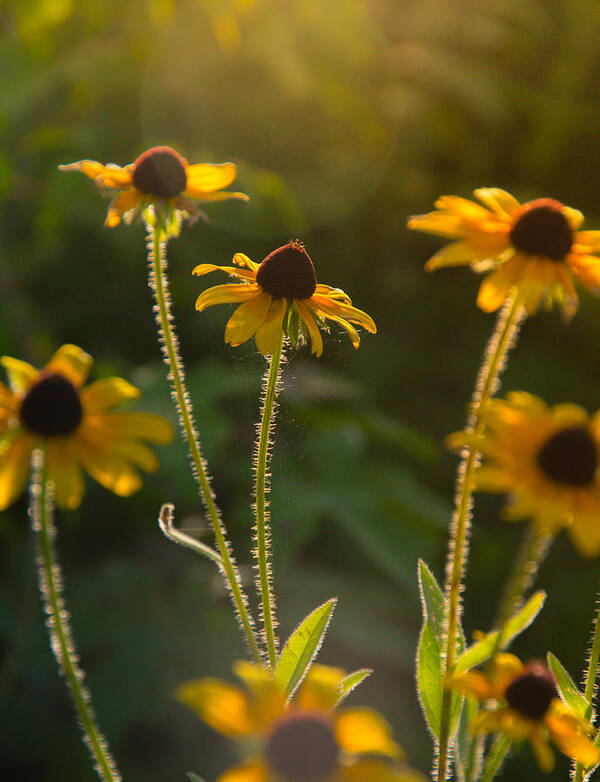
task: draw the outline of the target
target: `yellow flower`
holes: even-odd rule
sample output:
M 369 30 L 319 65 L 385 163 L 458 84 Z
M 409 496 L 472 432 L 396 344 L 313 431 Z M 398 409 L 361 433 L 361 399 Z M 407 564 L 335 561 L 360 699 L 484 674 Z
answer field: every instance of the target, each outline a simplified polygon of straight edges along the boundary
M 554 766 L 554 755 L 549 744 L 549 739 L 566 755 L 587 767 L 600 761 L 600 751 L 587 736 L 591 731 L 590 724 L 575 714 L 559 697 L 554 677 L 546 665 L 539 661 L 531 661 L 525 665 L 514 655 L 506 653 L 498 653 L 488 672 L 474 671 L 450 676 L 446 686 L 488 704 L 490 708 L 480 712 L 473 725 L 474 732 L 502 732 L 515 741 L 529 740 L 541 770 L 551 771 Z
M 0 360 L 9 377 L 10 389 L 0 382 L 0 509 L 5 509 L 20 495 L 28 479 L 31 452 L 38 447 L 45 451 L 48 477 L 54 484 L 57 506 L 73 509 L 79 506 L 84 490 L 82 468 L 101 484 L 120 496 L 129 496 L 140 488 L 141 482 L 137 467 L 151 473 L 158 468 L 158 460 L 145 441 L 163 444 L 171 441 L 173 434 L 171 425 L 160 416 L 149 413 L 114 411 L 116 405 L 139 397 L 140 392 L 125 380 L 117 377 L 100 379 L 82 388 L 91 368 L 92 358 L 79 347 L 67 344 L 58 349 L 41 373 L 26 362 L 6 356 Z
M 423 776 L 407 768 L 399 769 L 395 764 L 403 755 L 401 748 L 392 738 L 389 725 L 375 710 L 364 708 L 350 708 L 335 712 L 335 707 L 340 699 L 340 685 L 346 674 L 343 670 L 320 665 L 313 666 L 291 703 L 286 703 L 286 697 L 272 676 L 259 666 L 244 661 L 234 664 L 234 672 L 244 682 L 245 690 L 221 680 L 205 678 L 185 682 L 177 690 L 176 697 L 216 731 L 239 742 L 240 748 L 245 748 L 247 756 L 242 763 L 219 777 L 218 782 L 426 782 Z
M 347 331 L 355 348 L 359 347 L 360 337 L 352 323 L 358 324 L 371 333 L 376 333 L 376 326 L 371 317 L 353 306 L 349 297 L 342 290 L 318 283 L 313 264 L 302 243 L 294 240 L 273 251 L 259 265 L 242 253 L 235 254 L 233 260 L 234 266 L 219 266 L 211 264 L 200 264 L 192 272 L 200 276 L 219 269 L 244 282 L 216 286 L 205 290 L 196 300 L 196 309 L 200 311 L 219 303 L 241 303 L 228 321 L 225 332 L 225 341 L 235 347 L 254 337 L 259 351 L 264 355 L 273 353 L 276 349 L 283 329 L 295 341 L 300 336 L 310 335 L 312 351 L 317 357 L 323 353 L 323 343 L 319 328 L 325 328 L 325 319 L 337 323 Z M 289 320 L 284 322 L 287 313 Z
M 524 392 L 512 392 L 503 400 L 492 400 L 482 414 L 488 430 L 480 440 L 459 432 L 447 439 L 452 448 L 469 444 L 481 451 L 485 460 L 476 473 L 476 486 L 481 491 L 510 493 L 512 500 L 504 512 L 508 519 L 532 518 L 538 529 L 545 533 L 554 534 L 563 526 L 567 528 L 577 550 L 584 556 L 596 556 L 600 550 L 600 411 L 589 417 L 585 410 L 573 404 L 560 404 L 550 408 L 539 398 Z
M 122 215 L 129 222 L 147 206 L 152 205 L 158 208 L 165 206 L 171 211 L 179 212 L 189 217 L 196 217 L 201 213 L 194 201 L 220 201 L 231 199 L 249 200 L 246 194 L 222 190 L 234 181 L 236 174 L 236 167 L 233 163 L 188 165 L 187 160 L 169 146 L 158 146 L 149 149 L 140 155 L 133 164 L 122 167 L 112 164 L 105 165 L 88 159 L 58 167 L 64 171 L 78 170 L 95 181 L 100 189 L 115 193 L 107 214 L 105 225 L 111 227 L 119 225 Z
M 528 312 L 535 313 L 541 304 L 550 309 L 554 301 L 561 305 L 566 316 L 571 317 L 578 308 L 578 298 L 571 278 L 574 274 L 585 287 L 595 292 L 600 293 L 600 260 L 596 255 L 600 250 L 600 231 L 579 231 L 585 217 L 580 212 L 549 198 L 536 199 L 521 205 L 512 195 L 498 188 L 480 188 L 474 193 L 484 206 L 456 196 L 442 196 L 435 204 L 437 210 L 427 214 L 411 217 L 408 222 L 409 228 L 457 240 L 439 250 L 426 265 L 426 270 L 434 270 L 444 266 L 471 265 L 475 271 L 493 270 L 484 280 L 480 288 L 477 302 L 482 311 L 491 312 L 500 308 L 513 288 L 517 290 Z

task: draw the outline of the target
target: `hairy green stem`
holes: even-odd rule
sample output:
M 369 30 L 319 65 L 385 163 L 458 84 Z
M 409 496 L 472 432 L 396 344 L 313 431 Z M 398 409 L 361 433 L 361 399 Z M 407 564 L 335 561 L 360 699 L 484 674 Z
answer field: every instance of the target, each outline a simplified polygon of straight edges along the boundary
M 598 608 L 594 622 L 592 641 L 585 680 L 584 696 L 588 704 L 584 715 L 586 720 L 591 720 L 593 716 L 593 699 L 595 691 L 598 674 L 598 667 L 600 660 L 600 602 Z M 577 762 L 575 766 L 573 777 L 574 782 L 582 782 L 586 779 L 585 768 L 581 763 Z M 596 743 L 598 746 L 600 739 L 600 732 L 596 738 Z
M 259 647 L 254 630 L 254 622 L 249 611 L 247 599 L 242 587 L 240 575 L 230 549 L 223 522 L 213 496 L 207 465 L 202 455 L 195 426 L 191 402 L 186 388 L 184 369 L 179 355 L 178 342 L 173 324 L 168 287 L 166 249 L 166 241 L 160 225 L 161 212 L 155 215 L 155 224 L 148 224 L 148 245 L 149 285 L 155 296 L 155 312 L 163 358 L 169 369 L 168 378 L 171 384 L 171 395 L 177 411 L 183 435 L 189 449 L 194 477 L 197 481 L 216 541 L 221 561 L 219 567 L 228 585 L 235 612 L 253 658 L 258 664 L 261 660 Z
M 38 554 L 37 558 L 39 587 L 43 605 L 47 618 L 46 624 L 50 640 L 50 646 L 72 695 L 79 723 L 84 735 L 84 740 L 94 760 L 96 770 L 103 782 L 120 782 L 121 778 L 105 738 L 97 726 L 89 692 L 84 683 L 84 673 L 79 663 L 63 595 L 63 580 L 54 545 L 56 530 L 53 523 L 53 508 L 52 491 L 47 481 L 44 454 L 41 450 L 36 450 L 32 457 L 32 478 L 30 492 L 30 516 L 36 539 Z
M 461 616 L 462 580 L 467 559 L 475 472 L 481 455 L 473 447 L 468 446 L 464 449 L 457 477 L 456 506 L 451 525 L 446 573 L 445 595 L 447 610 L 447 621 L 443 676 L 445 680 L 452 672 L 455 664 L 458 632 Z M 477 437 L 483 433 L 483 424 L 479 415 L 499 385 L 499 376 L 505 364 L 506 357 L 516 338 L 520 324 L 525 314 L 517 293 L 506 301 L 499 315 L 495 329 L 486 348 L 471 403 L 466 431 Z M 442 699 L 440 734 L 435 765 L 437 770 L 436 777 L 439 782 L 445 782 L 449 773 L 450 738 L 450 725 L 452 692 L 445 687 Z
M 480 780 L 480 782 L 490 782 L 498 772 L 504 760 L 512 745 L 512 740 L 508 735 L 499 734 L 492 746 L 488 755 Z
M 174 506 L 169 503 L 165 503 L 161 508 L 159 514 L 159 526 L 164 535 L 170 540 L 194 551 L 206 557 L 215 563 L 221 570 L 223 567 L 223 561 L 219 554 L 209 546 L 198 540 L 175 528 L 173 521 L 174 511 Z
M 275 606 L 272 584 L 269 517 L 267 496 L 269 492 L 268 464 L 270 451 L 270 440 L 273 427 L 277 393 L 279 388 L 280 374 L 283 356 L 284 333 L 283 328 L 278 345 L 270 360 L 264 383 L 261 417 L 256 455 L 255 505 L 256 521 L 256 548 L 255 553 L 258 575 L 257 584 L 261 600 L 261 610 L 269 667 L 274 670 L 277 663 L 277 648 Z

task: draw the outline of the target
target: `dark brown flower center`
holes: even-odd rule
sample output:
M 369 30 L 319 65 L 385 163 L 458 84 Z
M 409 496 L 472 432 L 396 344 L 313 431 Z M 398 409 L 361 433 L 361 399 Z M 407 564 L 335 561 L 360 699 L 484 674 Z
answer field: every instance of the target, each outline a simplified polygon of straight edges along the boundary
M 547 198 L 533 200 L 526 205 L 510 231 L 510 241 L 516 249 L 531 255 L 544 256 L 554 261 L 561 261 L 568 255 L 571 250 L 574 238 L 572 229 L 562 210 L 562 205 L 557 201 Z
M 554 434 L 546 441 L 537 454 L 538 464 L 546 476 L 553 481 L 579 487 L 587 486 L 593 481 L 598 464 L 598 456 L 595 441 L 587 428 L 582 426 L 572 426 L 560 430 Z
M 19 415 L 22 426 L 33 433 L 46 437 L 70 435 L 81 423 L 83 412 L 79 394 L 70 381 L 60 374 L 51 374 L 44 377 L 32 386 L 23 399 L 19 411 Z
M 176 151 L 167 146 L 157 146 L 148 150 L 138 157 L 134 163 L 132 177 L 134 186 L 143 193 L 166 199 L 170 199 L 185 191 L 187 184 L 187 178 L 185 161 Z
M 524 716 L 534 720 L 541 720 L 547 712 L 552 700 L 558 696 L 555 680 L 549 669 L 541 661 L 532 661 L 525 666 L 522 673 L 511 682 L 505 693 L 505 697 L 510 707 L 516 710 Z
M 313 264 L 302 243 L 297 241 L 293 241 L 275 250 L 266 257 L 259 266 L 256 277 L 256 281 L 260 287 L 274 298 L 301 299 L 306 299 L 311 297 L 315 291 L 317 282 Z
M 292 714 L 278 721 L 267 740 L 265 757 L 269 770 L 286 782 L 315 782 L 326 779 L 335 770 L 338 763 L 339 748 L 331 726 L 319 713 Z

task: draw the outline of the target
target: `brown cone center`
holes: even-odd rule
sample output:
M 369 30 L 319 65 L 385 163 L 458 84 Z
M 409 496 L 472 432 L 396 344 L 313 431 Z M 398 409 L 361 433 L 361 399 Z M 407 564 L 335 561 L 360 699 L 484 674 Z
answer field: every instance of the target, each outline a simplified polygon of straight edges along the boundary
M 587 428 L 582 426 L 572 426 L 560 430 L 551 436 L 543 445 L 537 455 L 538 465 L 547 477 L 552 481 L 577 487 L 588 486 L 594 479 L 598 463 L 598 456 L 595 441 Z
M 44 377 L 32 386 L 23 399 L 19 411 L 19 416 L 22 426 L 28 430 L 43 437 L 64 436 L 68 435 L 75 431 L 81 422 L 83 415 L 83 411 L 79 395 L 72 383 L 60 374 L 52 374 Z
M 546 198 L 532 201 L 527 204 L 510 231 L 510 241 L 517 250 L 532 255 L 543 256 L 555 261 L 561 261 L 568 255 L 571 250 L 574 238 L 572 229 L 562 210 L 562 204 L 552 199 Z
M 551 702 L 558 694 L 554 678 L 549 669 L 541 661 L 532 661 L 525 666 L 522 673 L 511 682 L 505 693 L 505 697 L 510 707 L 514 709 L 524 716 L 534 720 L 541 720 L 547 712 Z
M 303 245 L 295 240 L 275 250 L 264 259 L 257 270 L 256 281 L 260 287 L 274 298 L 301 299 L 306 299 L 311 297 L 315 291 L 317 282 L 313 264 Z
M 287 782 L 316 782 L 329 778 L 336 768 L 338 763 L 339 748 L 332 727 L 319 713 L 300 713 L 285 717 L 277 722 L 267 740 L 265 758 L 269 768 L 277 778 Z
M 185 161 L 175 150 L 166 146 L 158 146 L 148 150 L 138 157 L 133 166 L 132 180 L 135 187 L 143 193 L 166 199 L 170 199 L 185 191 L 187 184 L 187 178 Z

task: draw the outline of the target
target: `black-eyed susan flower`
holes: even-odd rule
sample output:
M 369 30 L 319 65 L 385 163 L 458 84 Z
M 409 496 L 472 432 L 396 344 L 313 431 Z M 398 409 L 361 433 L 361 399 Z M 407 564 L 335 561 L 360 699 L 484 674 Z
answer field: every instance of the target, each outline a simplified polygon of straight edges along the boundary
M 576 715 L 559 697 L 554 677 L 548 667 L 544 663 L 534 660 L 524 665 L 515 655 L 499 652 L 487 672 L 474 670 L 449 677 L 447 687 L 473 697 L 487 705 L 486 709 L 480 712 L 472 727 L 475 732 L 502 732 L 515 741 L 529 740 L 541 770 L 550 771 L 554 765 L 554 755 L 549 744 L 549 739 L 566 755 L 587 767 L 600 761 L 600 751 L 588 737 L 591 730 L 590 724 Z
M 245 194 L 223 190 L 235 180 L 237 167 L 232 163 L 189 165 L 186 159 L 169 146 L 157 146 L 146 150 L 132 164 L 122 167 L 112 164 L 104 165 L 94 160 L 85 160 L 59 166 L 62 171 L 80 171 L 94 181 L 101 190 L 114 194 L 108 210 L 105 225 L 111 227 L 118 225 L 122 217 L 129 222 L 146 207 L 152 204 L 156 209 L 164 208 L 172 214 L 167 215 L 167 223 L 178 223 L 172 217 L 180 213 L 188 217 L 196 217 L 201 213 L 195 201 L 207 202 L 234 199 L 249 200 Z
M 600 293 L 600 231 L 580 231 L 584 218 L 580 212 L 549 198 L 536 199 L 521 205 L 512 195 L 498 188 L 481 188 L 474 192 L 483 205 L 455 196 L 443 196 L 435 202 L 436 211 L 409 218 L 409 228 L 457 240 L 439 250 L 426 264 L 426 269 L 433 270 L 446 266 L 469 265 L 476 271 L 491 271 L 482 282 L 477 299 L 478 306 L 489 313 L 499 308 L 513 289 L 517 290 L 528 312 L 533 313 L 542 305 L 550 308 L 555 301 L 561 305 L 566 316 L 571 317 L 577 309 L 578 299 L 572 280 L 573 274 L 589 290 Z
M 141 487 L 138 468 L 150 473 L 158 468 L 157 457 L 145 441 L 161 444 L 170 442 L 173 436 L 172 426 L 160 416 L 149 413 L 113 410 L 117 405 L 139 397 L 140 392 L 124 379 L 116 377 L 101 379 L 83 387 L 92 365 L 92 358 L 79 347 L 68 344 L 60 347 L 42 371 L 21 360 L 5 356 L 0 360 L 8 375 L 10 388 L 0 382 L 0 509 L 4 509 L 18 497 L 27 482 L 32 450 L 40 448 L 45 451 L 48 478 L 54 483 L 56 505 L 72 509 L 79 505 L 84 491 L 83 469 L 102 485 L 121 496 L 131 495 Z
M 409 769 L 396 766 L 404 754 L 392 737 L 389 725 L 375 710 L 364 708 L 335 709 L 340 697 L 340 685 L 346 674 L 342 669 L 319 665 L 313 666 L 291 703 L 286 703 L 286 697 L 271 674 L 259 666 L 244 661 L 234 664 L 234 672 L 244 683 L 245 689 L 217 679 L 203 678 L 186 682 L 177 689 L 177 698 L 215 730 L 236 741 L 245 756 L 242 763 L 219 777 L 218 782 L 425 782 L 424 777 Z
M 569 403 L 548 407 L 541 399 L 524 392 L 512 392 L 503 400 L 493 399 L 481 414 L 486 426 L 485 436 L 475 440 L 472 435 L 458 433 L 448 438 L 449 446 L 459 447 L 463 444 L 471 444 L 484 455 L 484 462 L 475 475 L 476 487 L 482 491 L 508 493 L 511 499 L 505 510 L 505 516 L 512 521 L 529 517 L 542 533 L 555 534 L 561 527 L 566 527 L 579 553 L 586 556 L 596 556 L 600 550 L 600 410 L 590 417 L 583 408 Z
M 347 331 L 355 348 L 359 346 L 360 338 L 352 323 L 356 323 L 372 333 L 376 333 L 375 323 L 369 315 L 354 307 L 348 295 L 339 289 L 318 283 L 312 261 L 301 242 L 293 240 L 273 251 L 259 265 L 242 253 L 235 254 L 233 260 L 234 266 L 221 266 L 210 264 L 201 264 L 192 271 L 198 276 L 217 270 L 223 271 L 242 282 L 215 286 L 204 291 L 195 302 L 198 312 L 219 303 L 240 303 L 228 321 L 225 332 L 225 341 L 233 346 L 240 345 L 254 336 L 258 349 L 263 355 L 275 353 L 283 329 L 295 343 L 299 337 L 310 336 L 312 352 L 319 357 L 323 352 L 323 344 L 320 329 L 325 327 L 326 319 L 338 324 Z

